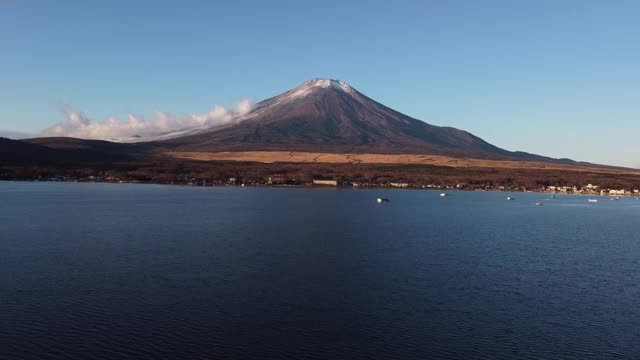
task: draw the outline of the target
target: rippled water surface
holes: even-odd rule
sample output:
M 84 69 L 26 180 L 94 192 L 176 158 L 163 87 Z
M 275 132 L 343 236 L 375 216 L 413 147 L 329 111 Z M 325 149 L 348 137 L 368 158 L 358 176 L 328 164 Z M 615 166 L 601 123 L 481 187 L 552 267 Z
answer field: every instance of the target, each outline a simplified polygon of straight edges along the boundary
M 0 359 L 161 359 L 284 359 L 419 359 L 640 359 L 640 201 L 629 198 L 588 203 L 585 196 L 560 196 L 547 200 L 544 194 L 453 192 L 445 199 L 430 191 L 245 188 L 198 188 L 171 186 L 0 182 Z M 390 203 L 376 204 L 378 196 L 392 199 Z

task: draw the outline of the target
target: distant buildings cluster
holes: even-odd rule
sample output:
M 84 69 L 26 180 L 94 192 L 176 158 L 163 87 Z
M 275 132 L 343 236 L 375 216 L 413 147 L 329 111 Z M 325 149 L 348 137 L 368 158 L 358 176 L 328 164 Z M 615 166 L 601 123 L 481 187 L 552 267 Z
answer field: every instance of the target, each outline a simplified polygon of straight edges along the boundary
M 573 187 L 565 186 L 548 186 L 540 190 L 545 192 L 556 193 L 581 194 L 619 196 L 634 195 L 638 195 L 640 192 L 640 190 L 636 189 L 600 189 L 598 185 L 588 184 L 582 187 L 572 186 Z

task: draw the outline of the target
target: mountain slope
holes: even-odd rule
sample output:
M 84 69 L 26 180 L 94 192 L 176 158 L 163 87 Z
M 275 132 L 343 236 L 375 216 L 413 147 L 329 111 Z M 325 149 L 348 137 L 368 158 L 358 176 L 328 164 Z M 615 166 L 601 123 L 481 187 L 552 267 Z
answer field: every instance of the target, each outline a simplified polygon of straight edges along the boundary
M 132 144 L 112 142 L 103 140 L 95 140 L 64 137 L 41 137 L 22 140 L 24 142 L 32 144 L 42 145 L 48 148 L 78 152 L 85 152 L 93 154 L 98 157 L 101 154 L 106 155 L 119 156 L 144 155 L 147 147 L 145 143 L 136 144 Z
M 25 140 L 13 140 L 5 138 L 0 138 L 0 165 L 71 164 L 82 162 L 101 162 L 126 159 L 135 154 L 135 147 L 131 145 L 116 144 L 103 141 L 87 140 L 68 138 L 40 138 Z
M 342 81 L 325 79 L 313 79 L 292 90 L 259 103 L 253 111 L 237 119 L 230 124 L 216 128 L 201 130 L 194 134 L 157 143 L 179 150 L 190 151 L 220 151 L 275 150 L 330 152 L 411 153 L 487 158 L 511 158 L 524 156 L 498 148 L 467 132 L 449 127 L 434 126 L 395 111 L 369 98 Z

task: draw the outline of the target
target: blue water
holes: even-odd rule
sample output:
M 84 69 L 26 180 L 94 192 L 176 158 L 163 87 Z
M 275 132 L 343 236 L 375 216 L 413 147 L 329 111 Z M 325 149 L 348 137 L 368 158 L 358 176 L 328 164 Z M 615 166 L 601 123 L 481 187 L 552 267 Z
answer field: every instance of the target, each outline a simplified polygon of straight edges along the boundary
M 588 203 L 585 196 L 559 196 L 550 200 L 546 194 L 454 192 L 446 199 L 431 191 L 250 188 L 200 188 L 175 186 L 0 182 L 0 359 L 332 359 L 640 359 L 640 201 L 629 198 Z M 376 204 L 376 197 L 391 198 L 391 203 Z

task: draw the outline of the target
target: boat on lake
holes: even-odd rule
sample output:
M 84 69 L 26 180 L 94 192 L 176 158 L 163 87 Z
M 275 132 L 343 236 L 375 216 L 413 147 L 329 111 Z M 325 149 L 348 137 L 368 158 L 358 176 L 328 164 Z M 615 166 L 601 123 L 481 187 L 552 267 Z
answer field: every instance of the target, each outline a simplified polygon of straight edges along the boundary
M 598 199 L 588 199 L 588 202 L 597 203 L 598 201 Z
M 390 200 L 386 198 L 377 198 L 377 203 L 381 203 L 390 202 Z

